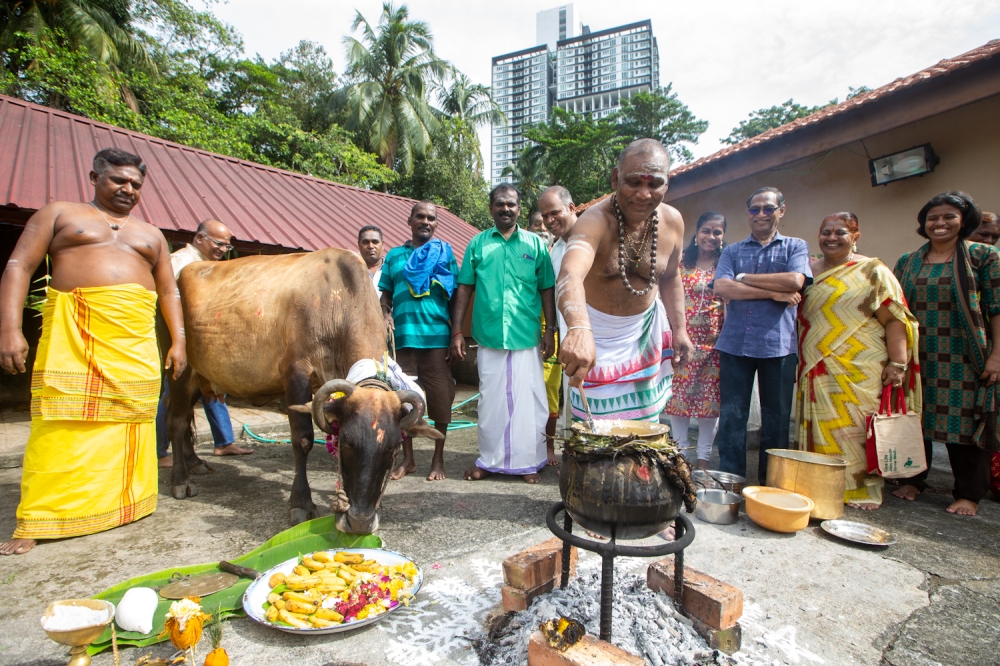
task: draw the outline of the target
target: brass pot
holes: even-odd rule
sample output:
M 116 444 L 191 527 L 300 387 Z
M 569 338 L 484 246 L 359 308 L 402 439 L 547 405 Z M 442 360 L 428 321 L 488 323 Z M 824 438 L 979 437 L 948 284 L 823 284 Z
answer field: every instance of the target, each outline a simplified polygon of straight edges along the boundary
M 70 656 L 67 666 L 88 666 L 91 662 L 91 658 L 86 652 L 86 647 L 99 637 L 109 623 L 113 621 L 115 609 L 114 605 L 107 601 L 88 599 L 69 599 L 51 603 L 47 608 L 42 617 L 43 629 L 52 640 L 71 647 Z M 104 623 L 67 631 L 57 631 L 44 629 L 44 621 L 55 613 L 54 609 L 57 605 L 70 606 L 80 606 L 95 610 L 107 610 L 108 618 Z
M 813 500 L 815 506 L 811 512 L 811 517 L 823 520 L 840 518 L 844 511 L 845 474 L 846 462 L 838 457 L 805 451 L 778 449 L 768 449 L 769 454 L 766 485 L 804 495 Z

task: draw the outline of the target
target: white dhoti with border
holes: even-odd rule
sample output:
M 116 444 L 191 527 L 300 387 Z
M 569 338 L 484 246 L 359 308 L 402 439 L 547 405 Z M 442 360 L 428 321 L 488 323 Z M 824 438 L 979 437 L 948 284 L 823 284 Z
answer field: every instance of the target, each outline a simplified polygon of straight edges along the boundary
M 658 420 L 671 394 L 672 375 L 672 335 L 662 302 L 657 297 L 647 311 L 633 316 L 615 316 L 598 311 L 588 305 L 588 312 L 596 348 L 596 363 L 583 382 L 593 419 Z M 578 389 L 571 388 L 569 394 L 573 420 L 586 420 L 586 414 Z
M 539 346 L 522 350 L 495 349 L 479 346 L 477 356 L 481 394 L 479 402 L 478 437 L 480 456 L 475 463 L 478 467 L 490 472 L 514 475 L 524 475 L 537 472 L 547 464 L 547 458 L 544 432 L 548 415 L 548 408 Z

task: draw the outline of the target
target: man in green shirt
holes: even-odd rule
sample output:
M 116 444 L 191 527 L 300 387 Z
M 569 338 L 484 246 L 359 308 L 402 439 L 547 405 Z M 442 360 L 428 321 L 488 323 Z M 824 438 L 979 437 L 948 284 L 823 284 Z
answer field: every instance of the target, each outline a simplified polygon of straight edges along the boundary
M 472 336 L 478 342 L 477 362 L 480 379 L 478 438 L 480 457 L 465 473 L 466 480 L 478 480 L 495 473 L 522 475 L 527 483 L 537 483 L 540 479 L 538 473 L 547 463 L 544 429 L 548 418 L 548 409 L 541 361 L 553 354 L 555 321 L 554 287 L 555 279 L 546 243 L 536 235 L 518 228 L 516 223 L 520 210 L 520 194 L 512 185 L 500 184 L 490 194 L 490 212 L 496 226 L 476 235 L 467 246 L 454 298 L 450 355 L 453 360 L 465 359 L 465 351 L 462 324 L 473 290 L 477 291 L 472 316 Z M 540 331 L 539 322 L 543 312 L 547 323 L 544 332 Z
M 446 436 L 455 394 L 455 384 L 450 372 L 447 355 L 451 328 L 450 300 L 455 288 L 458 269 L 450 244 L 433 237 L 437 226 L 437 208 L 431 201 L 420 201 L 412 208 L 408 221 L 413 236 L 404 245 L 394 248 L 385 256 L 378 286 L 382 309 L 388 328 L 394 331 L 396 346 L 396 360 L 405 373 L 414 377 L 425 393 L 429 418 L 434 421 L 434 428 Z M 404 460 L 391 474 L 394 481 L 416 471 L 412 442 L 408 436 L 403 442 Z M 444 439 L 436 440 L 428 481 L 446 479 L 443 462 Z

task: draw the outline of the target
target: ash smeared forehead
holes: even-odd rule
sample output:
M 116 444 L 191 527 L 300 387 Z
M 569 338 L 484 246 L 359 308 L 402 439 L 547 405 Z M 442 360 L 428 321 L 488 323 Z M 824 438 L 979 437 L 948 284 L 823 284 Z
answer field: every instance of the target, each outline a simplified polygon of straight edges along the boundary
M 618 162 L 618 170 L 623 175 L 633 175 L 654 174 L 658 177 L 664 177 L 669 170 L 670 162 L 669 154 L 661 143 L 654 139 L 639 139 L 632 142 L 622 150 Z

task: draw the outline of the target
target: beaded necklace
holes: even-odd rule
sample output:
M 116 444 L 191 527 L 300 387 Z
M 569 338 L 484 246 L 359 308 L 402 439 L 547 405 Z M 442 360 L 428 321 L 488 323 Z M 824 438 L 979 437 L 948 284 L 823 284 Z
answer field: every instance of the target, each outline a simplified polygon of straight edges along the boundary
M 642 238 L 637 248 L 625 233 L 624 217 L 618 205 L 617 194 L 613 194 L 611 198 L 611 204 L 618 223 L 619 244 L 618 259 L 620 277 L 627 291 L 635 296 L 644 296 L 650 292 L 656 282 L 656 253 L 658 233 L 658 219 L 656 209 L 645 221 L 646 226 Z M 643 250 L 651 233 L 650 258 L 650 273 L 649 284 L 641 291 L 633 288 L 626 274 L 626 259 L 628 255 L 625 244 L 627 238 L 635 256 L 634 259 L 636 268 L 638 268 Z M 629 256 L 630 261 L 634 260 Z

